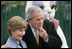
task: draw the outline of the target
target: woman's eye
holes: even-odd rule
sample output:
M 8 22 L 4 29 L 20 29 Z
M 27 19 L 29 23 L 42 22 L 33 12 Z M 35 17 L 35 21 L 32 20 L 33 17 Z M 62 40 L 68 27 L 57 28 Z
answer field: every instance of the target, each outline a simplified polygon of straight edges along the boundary
M 22 30 L 19 31 L 22 32 Z

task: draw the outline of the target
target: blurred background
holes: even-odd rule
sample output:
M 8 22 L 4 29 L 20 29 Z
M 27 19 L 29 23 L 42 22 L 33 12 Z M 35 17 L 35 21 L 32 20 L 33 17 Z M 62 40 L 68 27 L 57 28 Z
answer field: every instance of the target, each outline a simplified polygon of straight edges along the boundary
M 7 24 L 8 21 L 11 17 L 16 16 L 20 16 L 24 18 L 25 20 L 25 13 L 26 1 L 1 1 L 1 45 L 3 45 L 5 41 L 6 41 L 8 37 Z M 60 25 L 63 31 L 67 41 L 68 47 L 71 48 L 71 1 L 59 1 L 59 6 L 57 11 L 56 12 L 55 18 L 59 20 L 60 21 L 59 25 Z

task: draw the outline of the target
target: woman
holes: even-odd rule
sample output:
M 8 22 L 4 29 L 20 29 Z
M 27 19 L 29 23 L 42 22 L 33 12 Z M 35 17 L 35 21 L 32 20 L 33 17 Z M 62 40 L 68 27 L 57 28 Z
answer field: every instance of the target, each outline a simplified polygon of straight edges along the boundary
M 5 46 L 7 45 L 11 48 L 27 48 L 27 47 L 26 43 L 22 40 L 22 38 L 25 34 L 25 31 L 27 27 L 27 22 L 22 18 L 18 16 L 15 16 L 13 17 L 9 20 L 7 26 L 8 24 L 8 31 L 9 37 L 6 43 L 6 45 L 4 45 L 0 48 L 5 48 L 3 47 L 7 48 Z

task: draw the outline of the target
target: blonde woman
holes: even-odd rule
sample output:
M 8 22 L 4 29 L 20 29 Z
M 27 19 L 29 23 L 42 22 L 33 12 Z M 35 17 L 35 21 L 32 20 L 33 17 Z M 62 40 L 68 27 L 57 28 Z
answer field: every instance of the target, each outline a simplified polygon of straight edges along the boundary
M 8 24 L 8 31 L 9 37 L 5 45 L 2 46 L 3 49 L 5 47 L 6 49 L 6 46 L 12 48 L 27 48 L 27 47 L 26 43 L 22 40 L 22 38 L 25 34 L 25 31 L 27 27 L 27 22 L 22 18 L 18 16 L 15 16 L 13 17 L 9 20 L 7 26 Z

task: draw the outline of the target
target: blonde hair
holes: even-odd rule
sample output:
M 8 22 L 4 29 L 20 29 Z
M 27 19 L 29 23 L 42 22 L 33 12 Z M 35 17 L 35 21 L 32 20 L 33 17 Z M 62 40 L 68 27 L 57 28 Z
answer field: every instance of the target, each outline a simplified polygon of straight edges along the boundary
M 11 37 L 11 31 L 15 31 L 15 30 L 23 28 L 26 29 L 27 28 L 27 24 L 28 24 L 22 17 L 18 16 L 15 16 L 13 17 L 9 20 L 7 26 L 8 24 L 8 33 Z

